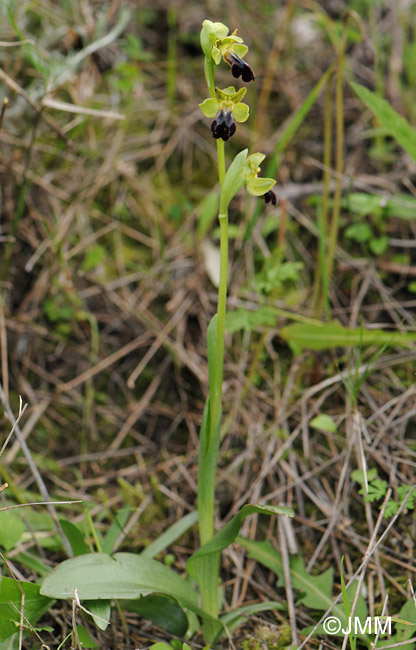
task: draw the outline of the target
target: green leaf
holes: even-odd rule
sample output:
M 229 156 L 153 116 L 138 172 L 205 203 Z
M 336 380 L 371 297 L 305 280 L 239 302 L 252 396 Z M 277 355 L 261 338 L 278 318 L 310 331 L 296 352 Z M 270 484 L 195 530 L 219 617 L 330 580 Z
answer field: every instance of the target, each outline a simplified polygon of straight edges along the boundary
M 89 249 L 83 261 L 82 268 L 85 272 L 96 267 L 103 262 L 107 254 L 107 252 L 104 246 L 97 244 Z
M 74 555 L 77 556 L 89 553 L 89 549 L 80 530 L 72 523 L 65 519 L 61 519 L 60 522 L 63 531 L 68 540 Z
M 363 345 L 386 345 L 410 347 L 416 340 L 416 333 L 405 333 L 384 331 L 379 329 L 369 330 L 352 329 L 344 327 L 336 321 L 327 323 L 315 324 L 308 324 L 298 323 L 286 326 L 280 330 L 280 335 L 284 340 L 288 342 L 295 351 L 306 349 L 318 350 L 331 349 L 338 347 L 354 346 Z
M 414 601 L 411 597 L 401 609 L 398 618 L 411 623 L 411 625 L 407 625 L 399 623 L 395 623 L 396 629 L 396 637 L 398 642 L 402 642 L 407 640 L 414 636 L 416 632 L 415 628 L 416 624 L 416 609 Z M 400 650 L 414 650 L 414 642 L 406 645 L 401 646 Z
M 280 601 L 267 601 L 266 602 L 256 603 L 239 607 L 238 610 L 231 611 L 221 617 L 221 621 L 229 633 L 231 633 L 239 626 L 247 622 L 248 618 L 261 612 L 266 611 L 284 610 L 287 608 Z M 219 637 L 224 636 L 224 631 L 220 632 Z
M 332 433 L 336 432 L 336 426 L 334 421 L 332 417 L 326 414 L 320 414 L 314 418 L 310 422 L 310 426 L 318 430 Z
M 378 238 L 372 238 L 369 243 L 370 250 L 375 256 L 381 255 L 387 250 L 388 246 L 388 237 L 384 235 Z
M 142 551 L 141 557 L 153 558 L 172 544 L 193 526 L 198 520 L 198 511 L 192 511 L 173 524 L 165 531 L 153 542 Z
M 125 601 L 124 605 L 127 610 L 132 611 L 151 621 L 170 634 L 180 637 L 184 637 L 188 627 L 188 620 L 186 615 L 182 608 L 173 600 L 164 596 L 156 595 L 152 595 L 137 599 Z
M 363 495 L 366 502 L 373 502 L 382 499 L 386 495 L 387 487 L 387 482 L 383 480 L 379 479 L 374 479 L 368 486 L 368 493 L 364 487 L 360 489 L 359 493 Z
M 19 517 L 10 511 L 0 511 L 0 545 L 3 546 L 6 551 L 13 549 L 17 544 L 20 538 L 25 530 L 25 526 Z
M 361 470 L 355 470 L 351 472 L 351 479 L 363 486 L 367 484 L 366 483 L 364 472 Z M 374 480 L 377 476 L 377 470 L 374 468 L 372 468 L 367 470 L 367 481 L 369 482 Z
M 0 583 L 0 642 L 5 641 L 17 632 L 20 619 L 20 615 L 22 596 L 21 591 L 14 580 L 3 576 Z M 20 588 L 25 592 L 24 615 L 31 625 L 35 625 L 37 621 L 49 608 L 54 601 L 41 595 L 39 586 L 28 582 L 19 581 Z
M 82 647 L 96 649 L 94 648 L 98 648 L 98 644 L 93 640 L 91 636 L 87 630 L 84 626 L 77 624 L 77 633 L 81 646 Z
M 102 552 L 110 554 L 114 549 L 114 545 L 122 532 L 124 527 L 127 522 L 132 510 L 131 506 L 124 506 L 115 513 L 114 518 L 106 534 L 101 547 Z
M 111 613 L 111 601 L 103 599 L 101 600 L 88 600 L 88 610 L 91 614 L 94 621 L 98 628 L 104 631 L 108 626 L 110 621 Z
M 309 608 L 318 610 L 325 611 L 332 605 L 333 569 L 330 568 L 320 575 L 311 575 L 306 572 L 301 556 L 295 556 L 290 559 L 291 586 L 303 593 L 297 603 L 302 603 Z M 273 548 L 269 542 L 258 542 L 238 537 L 237 542 L 248 551 L 250 556 L 271 570 L 277 575 L 281 585 L 285 583 L 281 555 Z M 365 620 L 367 613 L 366 603 L 360 593 L 355 613 L 361 620 Z M 345 628 L 347 621 L 342 605 L 336 605 L 333 609 L 331 615 L 336 617 L 343 623 L 342 627 Z M 347 592 L 352 602 L 358 583 L 354 583 Z M 366 643 L 368 637 L 360 636 Z M 320 633 L 322 628 L 318 628 Z
M 224 215 L 227 214 L 229 204 L 234 196 L 244 185 L 244 177 L 243 172 L 248 150 L 246 149 L 235 156 L 233 161 L 227 171 L 222 187 L 220 199 L 220 214 Z
M 344 233 L 347 238 L 360 243 L 364 243 L 368 241 L 373 236 L 373 232 L 371 228 L 368 224 L 364 223 L 357 223 L 353 224 L 347 228 Z
M 252 514 L 259 514 L 274 515 L 279 514 L 289 516 L 294 516 L 294 512 L 291 508 L 283 506 L 261 505 L 256 505 L 246 504 L 233 518 L 207 543 L 191 556 L 187 563 L 187 569 L 191 576 L 194 577 L 194 564 L 197 559 L 217 553 L 228 547 L 236 538 L 244 520 L 248 516 Z
M 231 312 L 227 312 L 226 317 L 226 331 L 233 333 L 240 330 L 251 331 L 256 328 L 265 326 L 272 327 L 276 325 L 276 315 L 273 308 L 266 306 L 262 306 L 253 311 L 248 310 L 241 307 Z
M 160 641 L 153 644 L 149 647 L 149 650 L 173 650 L 173 646 L 170 645 L 170 644 L 163 642 Z
M 361 100 L 376 116 L 383 126 L 390 134 L 410 155 L 416 161 L 416 130 L 408 123 L 406 119 L 393 109 L 387 101 L 372 92 L 368 89 L 354 82 L 350 82 L 351 87 Z
M 41 594 L 56 598 L 71 599 L 76 587 L 80 600 L 109 599 L 115 599 L 119 598 L 132 599 L 156 593 L 162 593 L 176 598 L 182 603 L 191 608 L 196 601 L 196 596 L 191 587 L 172 570 L 160 563 L 154 560 L 130 553 L 116 553 L 113 557 L 100 553 L 91 553 L 66 560 L 57 566 L 43 581 L 41 588 Z

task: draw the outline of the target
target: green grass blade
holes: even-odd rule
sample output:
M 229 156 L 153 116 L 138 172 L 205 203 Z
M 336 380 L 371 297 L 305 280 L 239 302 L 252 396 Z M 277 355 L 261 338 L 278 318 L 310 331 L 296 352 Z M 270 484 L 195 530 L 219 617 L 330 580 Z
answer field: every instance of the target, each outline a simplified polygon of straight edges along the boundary
M 416 161 L 416 129 L 409 124 L 406 119 L 402 116 L 394 109 L 390 105 L 386 100 L 380 97 L 363 86 L 350 81 L 351 87 L 364 104 L 371 110 L 378 119 L 382 125 L 390 134 L 405 150 Z
M 141 553 L 141 557 L 153 558 L 173 543 L 193 526 L 198 520 L 198 511 L 192 511 L 173 524 L 153 542 Z

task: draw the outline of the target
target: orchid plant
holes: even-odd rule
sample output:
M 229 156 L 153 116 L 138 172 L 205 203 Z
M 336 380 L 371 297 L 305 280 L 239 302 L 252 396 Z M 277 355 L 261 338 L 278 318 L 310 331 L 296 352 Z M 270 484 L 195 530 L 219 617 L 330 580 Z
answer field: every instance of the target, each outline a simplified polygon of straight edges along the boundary
M 241 614 L 276 608 L 277 603 L 269 602 L 247 606 L 220 616 L 222 605 L 222 591 L 219 584 L 219 575 L 221 552 L 235 540 L 245 517 L 255 513 L 293 515 L 291 508 L 280 506 L 247 504 L 219 531 L 215 533 L 215 487 L 221 428 L 223 371 L 224 364 L 228 250 L 228 208 L 235 194 L 244 187 L 252 195 L 265 198 L 266 203 L 276 204 L 276 195 L 272 190 L 276 180 L 259 176 L 261 164 L 265 157 L 261 152 L 248 155 L 247 148 L 238 153 L 226 169 L 225 144 L 236 132 L 236 123 L 245 122 L 249 116 L 249 107 L 241 101 L 247 92 L 245 86 L 238 90 L 231 86 L 221 90 L 215 86 L 215 69 L 224 61 L 230 68 L 233 77 L 247 83 L 254 81 L 255 75 L 250 65 L 243 60 L 249 49 L 235 32 L 229 35 L 229 29 L 222 23 L 204 20 L 201 33 L 201 44 L 204 55 L 205 76 L 210 96 L 200 104 L 203 115 L 212 119 L 211 132 L 217 143 L 217 156 L 220 191 L 219 211 L 220 239 L 220 273 L 217 310 L 207 329 L 207 349 L 209 380 L 209 393 L 205 406 L 201 425 L 198 474 L 198 502 L 197 513 L 191 513 L 175 524 L 140 554 L 122 553 L 88 553 L 79 544 L 79 538 L 75 534 L 73 548 L 75 557 L 62 562 L 42 583 L 41 593 L 52 598 L 74 598 L 83 601 L 99 627 L 104 628 L 109 619 L 111 599 L 124 599 L 125 606 L 153 620 L 172 632 L 172 600 L 176 608 L 173 619 L 186 621 L 183 633 L 194 624 L 196 614 L 202 621 L 202 633 L 206 642 L 212 644 L 224 633 L 242 622 Z M 197 519 L 199 524 L 200 547 L 187 561 L 187 571 L 193 581 L 183 579 L 169 567 L 153 558 L 194 524 Z M 65 526 L 71 544 L 71 526 Z M 178 628 L 173 632 L 179 635 Z

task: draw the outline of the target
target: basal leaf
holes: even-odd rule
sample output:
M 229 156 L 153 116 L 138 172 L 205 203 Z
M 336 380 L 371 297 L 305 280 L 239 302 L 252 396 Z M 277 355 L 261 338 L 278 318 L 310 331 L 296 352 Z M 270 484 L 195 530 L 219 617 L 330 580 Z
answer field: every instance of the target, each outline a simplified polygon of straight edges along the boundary
M 252 514 L 264 514 L 268 515 L 281 514 L 289 516 L 294 516 L 293 509 L 284 506 L 256 505 L 247 504 L 206 544 L 200 548 L 197 552 L 192 555 L 187 564 L 187 569 L 191 576 L 194 573 L 193 568 L 194 563 L 197 559 L 220 552 L 231 544 L 236 538 L 243 522 L 246 517 Z
M 186 615 L 182 608 L 172 599 L 156 594 L 133 600 L 125 601 L 124 605 L 127 610 L 132 611 L 151 621 L 169 633 L 181 637 L 185 636 L 188 626 L 188 620 Z
M 77 556 L 89 553 L 89 549 L 85 542 L 84 538 L 82 534 L 78 528 L 73 524 L 67 520 L 61 518 L 60 523 L 63 531 L 65 535 L 68 540 L 74 555 Z
M 153 558 L 173 543 L 193 526 L 198 520 L 198 511 L 192 511 L 173 524 L 153 542 L 141 553 L 141 557 Z
M 80 600 L 111 599 L 133 599 L 155 593 L 162 593 L 172 596 L 188 606 L 192 606 L 196 601 L 196 595 L 192 588 L 177 574 L 166 566 L 152 559 L 144 558 L 139 555 L 130 553 L 116 553 L 113 557 L 100 553 L 91 553 L 66 560 L 56 567 L 52 573 L 44 579 L 41 588 L 41 594 L 56 598 L 71 599 L 76 588 Z
M 6 641 L 10 637 L 14 635 L 19 628 L 15 626 L 20 623 L 20 614 L 22 595 L 20 590 L 16 583 L 13 579 L 6 577 L 2 577 L 0 584 L 0 642 Z M 40 594 L 40 589 L 38 585 L 27 582 L 19 581 L 19 585 L 25 594 L 24 609 L 24 614 L 27 620 L 34 626 L 43 613 L 47 611 L 54 601 Z
M 379 329 L 369 330 L 352 329 L 344 327 L 336 321 L 326 323 L 316 324 L 308 324 L 298 323 L 286 326 L 280 330 L 280 336 L 296 351 L 304 349 L 322 350 L 340 347 L 363 345 L 394 345 L 407 347 L 416 341 L 416 333 L 405 333 L 385 331 Z

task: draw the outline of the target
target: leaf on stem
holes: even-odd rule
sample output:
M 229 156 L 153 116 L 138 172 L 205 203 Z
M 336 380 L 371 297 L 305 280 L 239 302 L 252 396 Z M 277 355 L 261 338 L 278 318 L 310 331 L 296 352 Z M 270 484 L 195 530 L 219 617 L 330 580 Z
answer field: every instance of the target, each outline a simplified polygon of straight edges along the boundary
M 234 541 L 238 534 L 245 518 L 252 514 L 259 514 L 274 515 L 279 514 L 293 517 L 294 513 L 291 508 L 283 506 L 261 505 L 255 505 L 247 504 L 206 544 L 200 548 L 197 552 L 192 555 L 187 564 L 187 569 L 191 576 L 194 576 L 194 564 L 199 558 L 220 552 L 227 547 Z
M 221 192 L 220 203 L 220 215 L 226 215 L 227 213 L 229 204 L 235 195 L 245 184 L 244 173 L 243 174 L 248 151 L 248 149 L 245 149 L 238 154 L 237 154 L 230 166 L 225 176 Z

